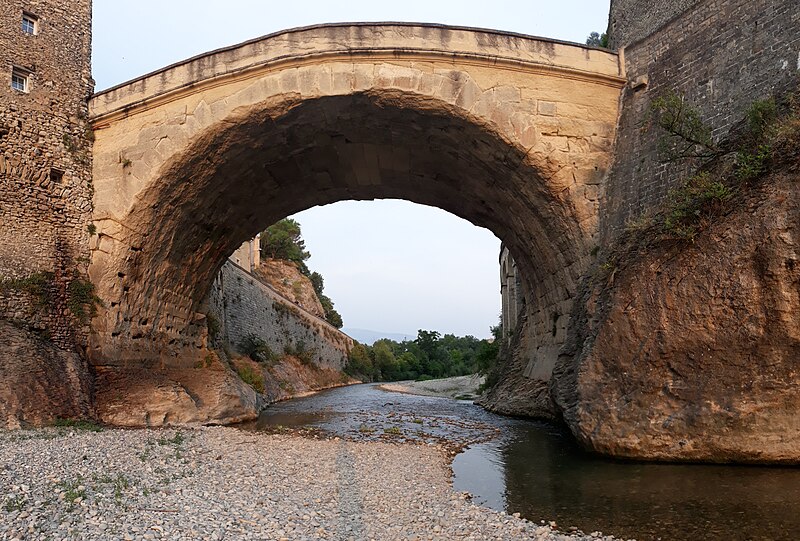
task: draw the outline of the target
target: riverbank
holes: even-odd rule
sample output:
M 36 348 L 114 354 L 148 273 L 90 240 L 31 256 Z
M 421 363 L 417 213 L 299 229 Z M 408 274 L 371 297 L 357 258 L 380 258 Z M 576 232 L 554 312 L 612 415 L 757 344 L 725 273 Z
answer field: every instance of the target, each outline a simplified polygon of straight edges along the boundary
M 232 428 L 215 427 L 192 430 L 105 430 L 98 432 L 52 429 L 0 433 L 0 538 L 35 540 L 58 538 L 117 540 L 186 538 L 208 540 L 237 539 L 377 540 L 412 539 L 534 539 L 538 540 L 611 539 L 557 533 L 550 528 L 472 504 L 466 495 L 452 491 L 447 457 L 439 446 L 362 442 L 246 432 Z
M 476 374 L 470 375 L 423 381 L 415 381 L 411 380 L 379 384 L 380 389 L 388 391 L 425 396 L 441 397 L 471 400 L 477 399 L 480 394 L 479 389 L 485 380 L 484 376 Z

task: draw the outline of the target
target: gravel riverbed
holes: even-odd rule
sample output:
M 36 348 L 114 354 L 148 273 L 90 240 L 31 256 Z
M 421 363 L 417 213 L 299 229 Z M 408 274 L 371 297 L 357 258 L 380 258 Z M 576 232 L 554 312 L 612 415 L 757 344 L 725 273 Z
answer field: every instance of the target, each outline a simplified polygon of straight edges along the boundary
M 613 539 L 596 534 L 562 534 L 548 527 L 472 504 L 468 496 L 451 489 L 447 452 L 440 446 L 349 441 L 246 432 L 233 428 L 214 427 L 191 430 L 105 430 L 97 432 L 60 428 L 0 432 L 0 540 L 154 540 L 415 540 L 509 540 L 532 539 L 540 540 Z

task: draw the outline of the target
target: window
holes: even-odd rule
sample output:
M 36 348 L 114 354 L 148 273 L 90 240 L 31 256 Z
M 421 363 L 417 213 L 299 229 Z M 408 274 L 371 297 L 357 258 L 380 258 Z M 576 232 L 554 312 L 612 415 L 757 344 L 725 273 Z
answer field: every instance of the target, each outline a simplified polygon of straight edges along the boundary
M 64 172 L 60 170 L 55 168 L 51 168 L 50 173 L 50 180 L 55 183 L 59 183 L 63 180 Z
M 15 68 L 14 68 L 12 72 L 11 86 L 14 89 L 21 92 L 29 92 L 30 86 L 29 74 Z
M 34 35 L 38 33 L 38 18 L 30 13 L 23 12 L 22 19 L 22 31 L 27 34 Z

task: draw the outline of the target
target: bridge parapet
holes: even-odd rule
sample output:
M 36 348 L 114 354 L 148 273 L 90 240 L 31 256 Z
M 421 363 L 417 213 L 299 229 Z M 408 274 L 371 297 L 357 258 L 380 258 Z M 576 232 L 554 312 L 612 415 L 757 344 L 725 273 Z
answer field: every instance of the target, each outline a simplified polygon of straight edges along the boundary
M 130 114 L 136 107 L 151 106 L 180 92 L 198 92 L 201 88 L 231 77 L 251 77 L 261 72 L 309 62 L 318 63 L 325 59 L 366 57 L 392 59 L 440 60 L 444 58 L 460 63 L 475 63 L 479 65 L 501 65 L 508 69 L 547 72 L 570 78 L 602 82 L 619 87 L 624 76 L 618 55 L 608 51 L 556 40 L 490 30 L 427 24 L 397 23 L 344 23 L 313 26 L 282 31 L 232 46 L 202 54 L 100 92 L 91 101 L 91 114 L 96 122 L 102 122 L 106 117 Z

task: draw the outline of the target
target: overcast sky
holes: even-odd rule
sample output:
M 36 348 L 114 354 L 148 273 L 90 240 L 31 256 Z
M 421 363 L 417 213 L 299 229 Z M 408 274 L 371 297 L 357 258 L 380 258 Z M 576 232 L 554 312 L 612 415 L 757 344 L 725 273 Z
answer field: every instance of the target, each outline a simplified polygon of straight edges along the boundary
M 499 242 L 491 233 L 440 210 L 400 201 L 346 202 L 314 208 L 297 215 L 312 256 L 308 266 L 324 275 L 327 294 L 333 299 L 347 327 L 413 334 L 420 328 L 462 335 L 488 336 L 490 326 L 497 323 L 500 308 L 498 258 Z M 320 23 L 355 21 L 409 21 L 491 28 L 582 43 L 590 32 L 606 30 L 610 0 L 481 0 L 323 1 L 225 0 L 94 0 L 93 74 L 99 91 L 194 55 L 284 29 Z

